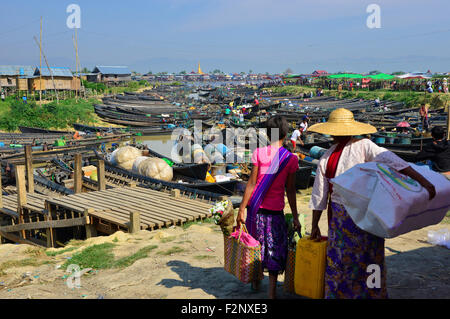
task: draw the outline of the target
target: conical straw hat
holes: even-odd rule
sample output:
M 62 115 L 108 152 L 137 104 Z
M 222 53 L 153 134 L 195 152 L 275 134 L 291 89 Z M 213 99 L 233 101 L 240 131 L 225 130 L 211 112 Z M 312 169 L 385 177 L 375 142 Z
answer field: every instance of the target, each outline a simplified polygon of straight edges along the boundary
M 352 112 L 344 108 L 340 108 L 335 110 L 330 113 L 328 121 L 324 123 L 319 123 L 311 126 L 308 130 L 314 132 L 327 135 L 338 136 L 351 136 L 369 134 L 377 132 L 377 130 L 374 126 L 367 124 L 355 121 L 354 117 Z

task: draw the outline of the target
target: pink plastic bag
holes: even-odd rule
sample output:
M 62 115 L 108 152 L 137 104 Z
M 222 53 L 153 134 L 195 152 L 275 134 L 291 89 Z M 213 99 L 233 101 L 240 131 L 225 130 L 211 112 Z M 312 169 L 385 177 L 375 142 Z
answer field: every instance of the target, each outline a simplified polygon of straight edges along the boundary
M 249 247 L 256 247 L 260 245 L 259 241 L 258 241 L 255 239 L 247 232 L 242 229 L 241 229 L 232 233 L 231 236 L 239 240 L 239 235 L 240 237 L 240 242 Z

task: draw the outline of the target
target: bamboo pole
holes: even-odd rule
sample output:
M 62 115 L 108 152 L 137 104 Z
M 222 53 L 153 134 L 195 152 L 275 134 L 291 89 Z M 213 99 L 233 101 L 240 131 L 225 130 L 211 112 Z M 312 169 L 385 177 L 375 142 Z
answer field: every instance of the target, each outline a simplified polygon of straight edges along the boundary
M 34 38 L 39 47 L 41 51 L 45 61 L 50 73 L 52 81 L 54 88 L 57 101 L 57 104 L 59 104 L 59 99 L 57 89 L 54 81 L 53 72 L 52 72 L 47 60 L 46 56 L 42 49 L 42 47 L 38 41 L 37 40 L 35 36 Z M 40 69 L 40 74 L 42 73 L 42 69 Z
M 450 140 L 450 105 L 447 105 L 447 140 Z
M 79 75 L 78 62 L 77 41 L 76 43 L 77 39 L 76 41 L 77 35 L 77 28 L 75 28 L 75 37 L 73 37 L 73 43 L 75 51 L 75 55 L 76 59 L 75 61 L 76 67 L 76 74 L 75 78 L 76 80 Z M 78 99 L 78 97 L 77 90 L 75 90 L 75 97 L 77 101 Z
M 40 23 L 40 43 L 39 48 L 40 46 L 40 70 L 42 69 L 42 18 L 41 16 Z M 41 73 L 40 71 L 39 87 L 40 104 L 42 105 L 42 78 Z

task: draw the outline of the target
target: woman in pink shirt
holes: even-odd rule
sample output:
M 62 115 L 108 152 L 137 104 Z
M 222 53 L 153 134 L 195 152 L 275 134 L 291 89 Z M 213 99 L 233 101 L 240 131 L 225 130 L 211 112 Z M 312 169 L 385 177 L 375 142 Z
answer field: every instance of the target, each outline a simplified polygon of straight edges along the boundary
M 267 121 L 267 133 L 272 143 L 266 147 L 256 149 L 253 154 L 252 159 L 253 168 L 240 207 L 237 219 L 238 229 L 244 222 L 250 234 L 261 243 L 262 266 L 264 270 L 269 272 L 269 297 L 273 299 L 276 297 L 276 286 L 278 274 L 282 273 L 285 269 L 286 263 L 288 241 L 287 236 L 287 228 L 283 210 L 285 206 L 285 190 L 293 216 L 294 229 L 300 230 L 296 201 L 295 177 L 298 166 L 298 158 L 281 146 L 288 132 L 289 128 L 287 121 L 282 116 L 274 116 Z M 259 282 L 255 282 L 251 285 L 256 290 L 259 286 Z M 245 208 L 247 208 L 247 215 L 245 219 Z

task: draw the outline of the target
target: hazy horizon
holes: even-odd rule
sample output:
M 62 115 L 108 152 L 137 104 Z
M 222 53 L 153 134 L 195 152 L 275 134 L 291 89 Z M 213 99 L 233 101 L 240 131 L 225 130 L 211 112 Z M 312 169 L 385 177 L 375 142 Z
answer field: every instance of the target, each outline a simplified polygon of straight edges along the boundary
M 81 0 L 66 1 L 50 0 L 39 2 L 29 0 L 19 4 L 12 2 L 4 3 L 0 15 L 1 22 L 0 41 L 2 49 L 0 53 L 0 65 L 17 64 L 39 66 L 39 50 L 32 36 L 39 38 L 40 16 L 44 21 L 43 49 L 51 66 L 68 66 L 75 71 L 75 55 L 72 37 L 75 32 L 66 26 L 67 17 L 66 8 L 71 3 L 81 6 L 81 27 L 78 31 L 79 54 L 81 65 L 91 70 L 96 65 L 126 65 L 133 71 L 144 73 L 196 71 L 199 61 L 204 72 L 212 72 L 215 68 L 227 73 L 253 72 L 260 73 L 280 73 L 289 68 L 295 73 L 310 73 L 316 70 L 325 70 L 331 73 L 342 71 L 365 73 L 375 70 L 388 73 L 399 71 L 410 72 L 417 71 L 450 72 L 450 50 L 448 16 L 450 2 L 439 0 L 420 1 L 416 0 L 377 1 L 347 0 L 340 3 L 329 0 L 304 1 L 246 0 L 166 0 L 115 2 L 100 0 L 93 1 Z M 381 7 L 381 29 L 369 29 L 365 23 L 369 15 L 366 11 L 367 6 L 374 3 Z

